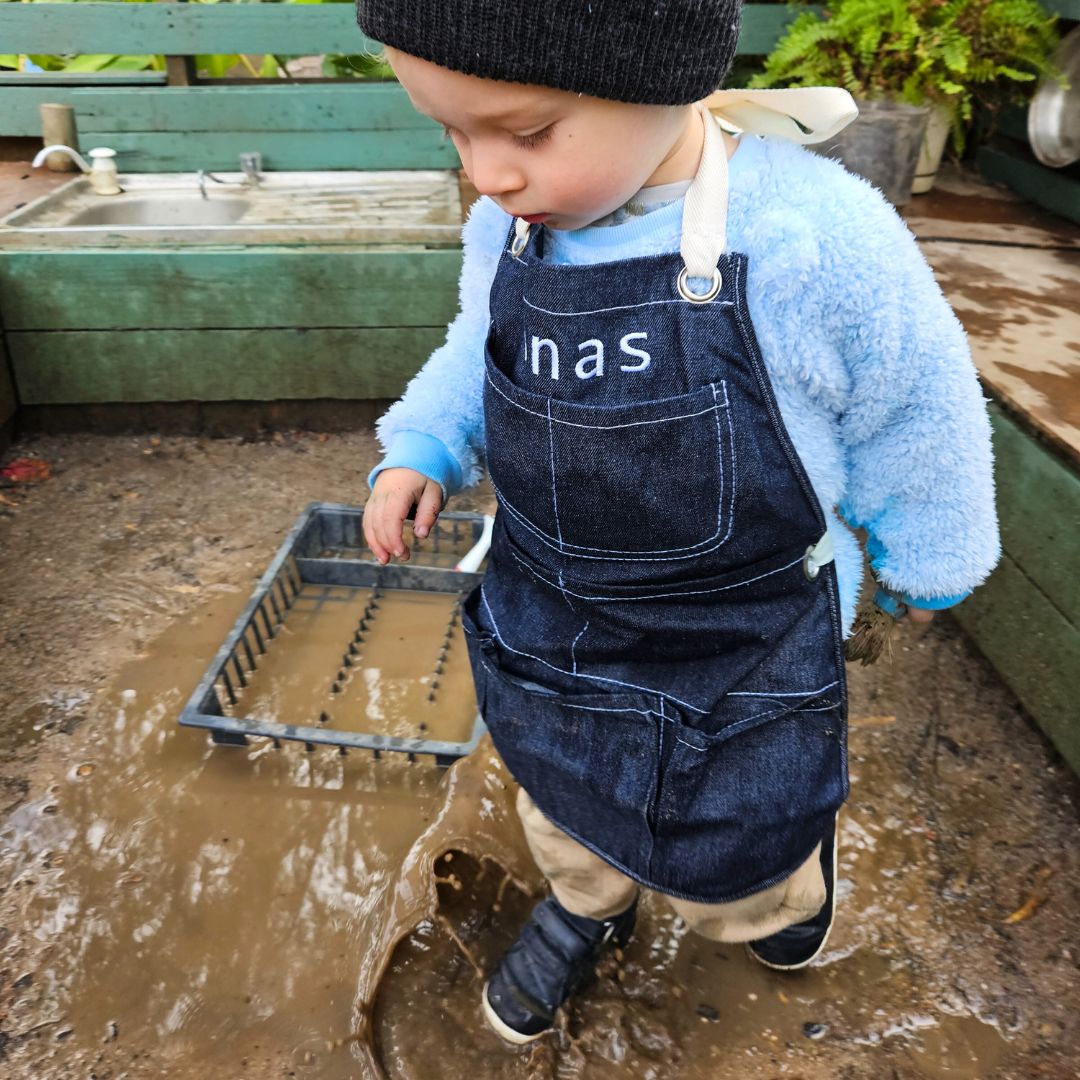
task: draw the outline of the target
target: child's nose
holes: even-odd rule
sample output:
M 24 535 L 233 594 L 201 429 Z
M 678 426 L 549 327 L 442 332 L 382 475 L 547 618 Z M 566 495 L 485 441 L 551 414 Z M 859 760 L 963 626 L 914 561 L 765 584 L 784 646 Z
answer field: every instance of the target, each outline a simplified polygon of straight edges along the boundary
M 479 150 L 473 147 L 466 170 L 470 180 L 480 194 L 492 197 L 496 197 L 519 191 L 526 185 L 523 172 L 501 154 Z

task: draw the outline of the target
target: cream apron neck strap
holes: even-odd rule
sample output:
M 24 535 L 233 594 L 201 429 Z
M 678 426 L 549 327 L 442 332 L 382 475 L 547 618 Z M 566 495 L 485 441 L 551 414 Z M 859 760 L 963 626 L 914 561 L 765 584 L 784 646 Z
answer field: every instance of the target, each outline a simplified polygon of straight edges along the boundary
M 820 142 L 833 136 L 858 116 L 858 109 L 848 91 L 831 86 L 772 90 L 721 90 L 699 103 L 705 125 L 705 139 L 699 168 L 686 194 L 680 250 L 685 265 L 678 282 L 679 291 L 688 301 L 707 302 L 720 292 L 721 278 L 717 264 L 726 247 L 728 196 L 728 157 L 719 126 L 729 126 L 739 131 L 781 137 L 804 144 Z M 712 283 L 704 293 L 689 290 L 688 278 L 706 279 Z
M 722 282 L 717 263 L 726 246 L 726 235 L 728 192 L 728 162 L 726 149 L 719 126 L 707 109 L 699 104 L 698 109 L 704 128 L 704 141 L 699 167 L 685 195 L 680 248 L 684 266 L 678 280 L 679 291 L 686 299 L 704 303 L 719 294 Z M 702 278 L 712 282 L 704 293 L 690 291 L 687 278 Z
M 721 123 L 736 130 L 780 137 L 802 144 L 822 142 L 834 136 L 858 116 L 858 108 L 849 92 L 839 87 L 804 87 L 800 88 L 753 90 L 734 89 L 717 91 L 704 100 L 704 104 Z

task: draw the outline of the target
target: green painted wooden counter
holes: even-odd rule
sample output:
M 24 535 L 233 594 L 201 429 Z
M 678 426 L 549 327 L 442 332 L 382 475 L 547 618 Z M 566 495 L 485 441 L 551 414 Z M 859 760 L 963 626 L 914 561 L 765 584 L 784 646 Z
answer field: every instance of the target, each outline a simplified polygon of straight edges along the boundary
M 443 337 L 456 312 L 461 250 L 401 250 L 299 247 L 232 250 L 94 250 L 6 252 L 0 261 L 0 309 L 4 314 L 8 350 L 23 405 L 395 397 Z
M 1004 555 L 988 580 L 952 612 L 1076 773 L 1080 773 L 1080 575 L 1080 478 L 996 406 L 992 410 L 998 506 Z

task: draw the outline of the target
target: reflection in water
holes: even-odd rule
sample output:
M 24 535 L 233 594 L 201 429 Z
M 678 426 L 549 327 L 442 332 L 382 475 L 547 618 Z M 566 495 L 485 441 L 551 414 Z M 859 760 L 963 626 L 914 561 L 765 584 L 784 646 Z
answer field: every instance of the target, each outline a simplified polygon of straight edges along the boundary
M 842 916 L 823 965 L 792 979 L 750 964 L 740 948 L 715 946 L 689 935 L 663 904 L 645 901 L 639 933 L 623 957 L 602 964 L 597 982 L 553 1036 L 525 1051 L 506 1048 L 482 1024 L 477 1005 L 481 975 L 511 940 L 540 886 L 511 812 L 512 783 L 486 746 L 445 775 L 427 764 L 258 744 L 244 749 L 213 747 L 204 734 L 178 728 L 175 717 L 236 614 L 236 599 L 219 600 L 175 626 L 92 707 L 91 721 L 57 749 L 56 780 L 15 812 L 0 835 L 0 871 L 21 914 L 12 953 L 19 958 L 18 992 L 4 1023 L 11 1074 L 43 1078 L 123 1071 L 133 1077 L 239 1076 L 477 1078 L 508 1076 L 733 1078 L 759 1075 L 832 1076 L 828 1054 L 862 1039 L 861 1054 L 901 1043 L 920 1076 L 973 1078 L 989 1075 L 1007 1047 L 995 1029 L 935 995 L 904 942 L 911 932 L 929 932 L 925 829 L 856 801 L 842 816 Z M 907 796 L 886 763 L 853 757 L 856 790 L 901 808 Z

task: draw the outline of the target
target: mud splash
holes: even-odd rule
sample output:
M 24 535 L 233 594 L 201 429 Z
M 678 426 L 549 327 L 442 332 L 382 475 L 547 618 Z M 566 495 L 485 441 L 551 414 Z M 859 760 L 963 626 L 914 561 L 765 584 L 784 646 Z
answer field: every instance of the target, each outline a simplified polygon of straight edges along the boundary
M 531 1048 L 511 1050 L 485 1027 L 477 1007 L 482 980 L 516 933 L 541 887 L 512 812 L 513 784 L 487 746 L 445 774 L 427 765 L 286 747 L 213 748 L 203 735 L 176 727 L 175 716 L 238 611 L 237 597 L 220 597 L 173 627 L 92 703 L 50 785 L 16 810 L 0 835 L 0 875 L 20 913 L 5 950 L 11 977 L 0 1006 L 5 1041 L 0 1074 L 30 1077 L 300 1077 L 314 1080 L 499 1077 L 724 1080 L 751 1076 L 834 1077 L 840 1060 L 866 1062 L 851 1077 L 896 1075 L 970 1080 L 993 1075 L 1010 1048 L 983 1003 L 950 989 L 950 972 L 929 971 L 918 955 L 948 948 L 949 928 L 939 925 L 940 869 L 932 825 L 908 812 L 914 789 L 873 747 L 890 729 L 875 716 L 853 731 L 853 799 L 842 818 L 841 917 L 823 964 L 794 979 L 757 967 L 741 951 L 693 938 L 659 899 L 645 898 L 638 934 L 624 955 L 603 962 L 591 990 L 561 1016 L 556 1032 Z

